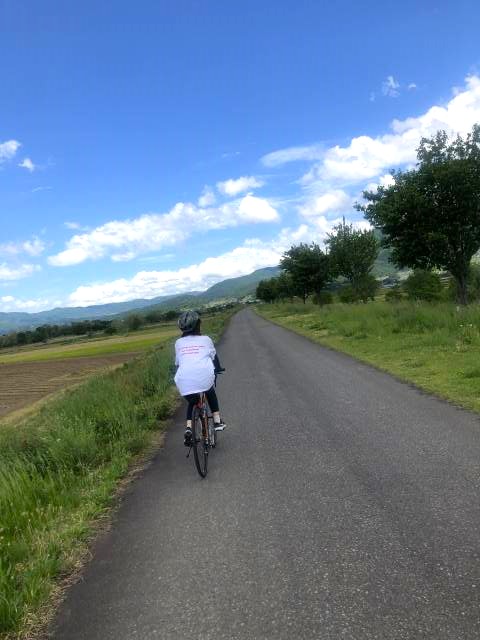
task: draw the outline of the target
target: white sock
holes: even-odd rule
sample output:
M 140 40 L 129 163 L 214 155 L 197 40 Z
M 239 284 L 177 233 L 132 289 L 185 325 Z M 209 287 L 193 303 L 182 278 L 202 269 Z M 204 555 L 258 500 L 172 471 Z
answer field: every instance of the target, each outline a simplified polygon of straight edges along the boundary
M 187 420 L 187 423 L 186 428 L 190 428 L 191 430 L 192 424 L 192 420 Z
M 213 412 L 213 419 L 215 424 L 219 424 L 221 421 L 220 417 L 220 413 L 218 412 Z

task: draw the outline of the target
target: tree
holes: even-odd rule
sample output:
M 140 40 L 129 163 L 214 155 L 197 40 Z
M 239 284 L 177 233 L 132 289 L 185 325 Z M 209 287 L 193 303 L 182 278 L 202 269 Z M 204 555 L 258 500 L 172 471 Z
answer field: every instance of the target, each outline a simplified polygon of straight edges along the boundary
M 291 275 L 283 271 L 280 275 L 274 278 L 275 282 L 275 288 L 276 298 L 283 300 L 287 299 L 291 299 L 295 295 L 295 291 L 294 286 Z
M 256 297 L 261 300 L 265 302 L 272 302 L 276 299 L 277 295 L 275 284 L 274 282 L 275 278 L 270 278 L 272 279 L 263 280 L 258 283 L 256 290 Z
M 417 151 L 417 168 L 410 171 L 394 172 L 394 184 L 387 187 L 379 187 L 377 192 L 363 192 L 368 204 L 364 206 L 358 205 L 369 221 L 383 233 L 385 245 L 393 248 L 392 257 L 397 266 L 428 270 L 436 268 L 449 271 L 456 281 L 458 301 L 463 304 L 467 303 L 467 284 L 471 259 L 480 248 L 480 125 L 475 125 L 465 139 L 458 136 L 451 142 L 444 131 L 440 131 L 431 139 L 423 138 Z
M 344 222 L 334 227 L 333 233 L 329 234 L 326 243 L 329 249 L 329 253 L 332 273 L 335 277 L 342 276 L 348 280 L 354 292 L 362 299 L 368 298 L 373 288 L 371 272 L 379 252 L 380 246 L 373 230 L 366 230 L 354 229 L 352 224 L 348 225 Z
M 304 304 L 309 295 L 315 292 L 319 293 L 324 287 L 328 281 L 330 276 L 328 255 L 323 252 L 317 244 L 313 243 L 309 245 L 303 243 L 297 246 L 292 246 L 283 256 L 280 263 L 281 268 L 290 275 L 294 293 L 302 297 Z

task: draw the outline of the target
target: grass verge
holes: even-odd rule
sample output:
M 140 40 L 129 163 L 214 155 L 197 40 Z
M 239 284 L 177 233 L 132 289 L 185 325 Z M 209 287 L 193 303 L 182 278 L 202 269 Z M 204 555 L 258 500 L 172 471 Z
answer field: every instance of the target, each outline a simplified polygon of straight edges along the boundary
M 177 396 L 171 382 L 172 345 L 170 340 L 142 357 L 110 373 L 93 377 L 76 389 L 66 392 L 63 397 L 46 405 L 35 415 L 21 423 L 4 425 L 0 431 L 0 638 L 27 638 L 31 629 L 38 625 L 40 616 L 55 589 L 58 578 L 72 572 L 85 552 L 96 521 L 108 511 L 120 480 L 127 473 L 134 459 L 144 452 L 175 407 Z M 217 339 L 233 311 L 205 319 L 203 326 L 205 332 Z
M 425 304 L 403 302 L 395 304 L 377 302 L 367 304 L 349 305 L 335 304 L 322 307 L 306 304 L 279 304 L 258 306 L 257 312 L 276 323 L 300 333 L 319 343 L 347 353 L 466 408 L 480 412 L 480 306 L 476 305 L 466 308 L 459 308 L 452 304 Z

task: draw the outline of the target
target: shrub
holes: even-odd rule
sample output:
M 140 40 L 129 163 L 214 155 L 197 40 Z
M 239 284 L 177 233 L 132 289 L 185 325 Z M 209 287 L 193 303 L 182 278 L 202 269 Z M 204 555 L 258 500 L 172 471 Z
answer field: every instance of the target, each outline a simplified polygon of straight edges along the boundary
M 342 303 L 353 303 L 358 301 L 358 298 L 353 289 L 352 286 L 348 285 L 340 289 L 338 294 L 339 298 Z
M 442 286 L 440 278 L 436 273 L 426 270 L 416 269 L 407 279 L 404 285 L 408 298 L 412 300 L 423 300 L 432 302 L 441 300 L 442 294 Z

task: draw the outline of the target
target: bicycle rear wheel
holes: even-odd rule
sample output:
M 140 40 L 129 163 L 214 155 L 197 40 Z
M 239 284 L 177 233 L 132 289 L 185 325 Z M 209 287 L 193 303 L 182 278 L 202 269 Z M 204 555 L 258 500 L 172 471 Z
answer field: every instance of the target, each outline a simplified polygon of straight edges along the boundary
M 193 444 L 194 458 L 196 467 L 199 474 L 202 478 L 206 477 L 208 469 L 208 445 L 203 433 L 203 426 L 201 414 L 197 407 L 195 407 L 192 417 L 192 424 Z

